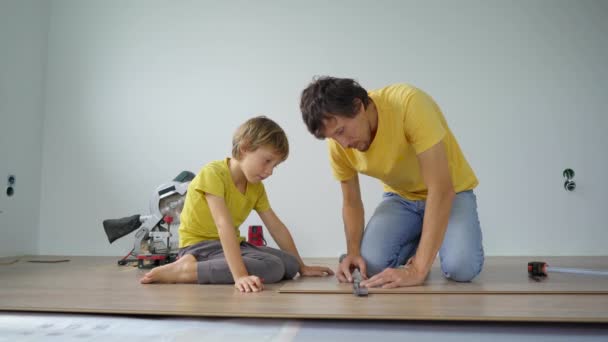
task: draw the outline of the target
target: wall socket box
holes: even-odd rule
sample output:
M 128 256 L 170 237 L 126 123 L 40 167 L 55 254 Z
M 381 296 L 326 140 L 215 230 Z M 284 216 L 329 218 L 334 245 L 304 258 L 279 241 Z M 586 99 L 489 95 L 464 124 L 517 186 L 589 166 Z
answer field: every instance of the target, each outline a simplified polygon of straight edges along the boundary
M 15 189 L 16 177 L 13 175 L 9 175 L 7 178 L 7 182 L 6 195 L 9 197 L 13 196 L 15 191 Z

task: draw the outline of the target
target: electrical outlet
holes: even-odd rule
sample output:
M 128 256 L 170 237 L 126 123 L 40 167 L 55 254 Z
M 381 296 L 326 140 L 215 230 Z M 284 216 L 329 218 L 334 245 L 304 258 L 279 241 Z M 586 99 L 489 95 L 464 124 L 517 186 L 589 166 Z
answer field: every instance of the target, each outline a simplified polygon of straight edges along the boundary
M 7 196 L 10 197 L 14 195 L 15 189 L 16 177 L 13 175 L 9 175 L 7 184 L 6 193 Z

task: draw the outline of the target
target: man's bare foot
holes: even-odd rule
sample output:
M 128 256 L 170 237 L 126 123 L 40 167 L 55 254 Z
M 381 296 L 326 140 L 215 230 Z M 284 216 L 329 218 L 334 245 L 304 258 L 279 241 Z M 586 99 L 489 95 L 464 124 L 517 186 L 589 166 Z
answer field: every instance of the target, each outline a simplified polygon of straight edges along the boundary
M 155 283 L 196 283 L 198 279 L 197 268 L 197 262 L 195 257 L 189 254 L 183 256 L 178 260 L 172 263 L 154 268 L 140 279 L 140 283 L 144 284 Z

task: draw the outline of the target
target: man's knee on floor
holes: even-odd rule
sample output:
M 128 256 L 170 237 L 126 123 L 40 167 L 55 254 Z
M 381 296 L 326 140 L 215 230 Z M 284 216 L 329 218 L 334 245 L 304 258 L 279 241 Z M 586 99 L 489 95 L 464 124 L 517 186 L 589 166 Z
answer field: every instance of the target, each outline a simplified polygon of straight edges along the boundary
M 461 257 L 453 257 L 451 258 L 445 258 L 441 263 L 442 270 L 445 276 L 450 279 L 459 282 L 468 282 L 472 280 L 481 272 L 483 265 L 483 260 L 474 260 L 473 258 Z
M 370 277 L 381 272 L 388 267 L 396 267 L 395 260 L 389 259 L 384 256 L 378 254 L 376 255 L 367 255 L 363 254 L 362 256 L 366 263 L 366 272 L 368 277 Z

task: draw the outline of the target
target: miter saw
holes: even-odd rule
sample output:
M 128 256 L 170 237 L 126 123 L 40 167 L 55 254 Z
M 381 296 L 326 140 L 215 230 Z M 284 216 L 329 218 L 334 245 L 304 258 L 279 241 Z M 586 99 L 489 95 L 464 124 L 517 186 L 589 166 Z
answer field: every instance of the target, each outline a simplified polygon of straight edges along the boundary
M 103 226 L 110 243 L 130 233 L 139 228 L 135 235 L 134 246 L 130 253 L 118 262 L 120 266 L 136 260 L 139 268 L 150 268 L 172 262 L 176 259 L 178 250 L 176 239 L 172 242 L 170 229 L 171 223 L 179 223 L 179 216 L 183 207 L 187 190 L 190 183 L 195 176 L 192 172 L 183 171 L 169 183 L 160 185 L 153 194 L 150 203 L 150 215 L 134 215 L 118 219 L 108 219 L 103 221 Z

